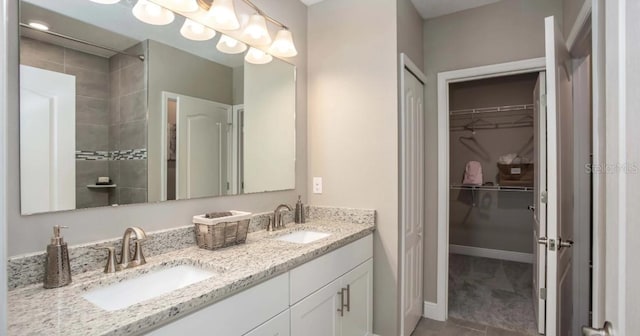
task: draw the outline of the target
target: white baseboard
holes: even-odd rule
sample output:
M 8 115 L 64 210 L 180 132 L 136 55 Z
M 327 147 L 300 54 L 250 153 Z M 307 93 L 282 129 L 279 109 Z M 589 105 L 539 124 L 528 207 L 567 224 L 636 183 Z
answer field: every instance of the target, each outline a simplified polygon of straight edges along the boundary
M 534 255 L 533 254 L 518 252 L 483 248 L 449 244 L 449 252 L 451 253 L 458 254 L 481 257 L 496 259 L 513 261 L 525 263 L 533 263 L 534 259 Z
M 439 321 L 445 321 L 446 319 L 446 315 L 444 310 L 443 307 L 441 307 L 436 303 L 426 301 L 424 302 L 423 317 Z

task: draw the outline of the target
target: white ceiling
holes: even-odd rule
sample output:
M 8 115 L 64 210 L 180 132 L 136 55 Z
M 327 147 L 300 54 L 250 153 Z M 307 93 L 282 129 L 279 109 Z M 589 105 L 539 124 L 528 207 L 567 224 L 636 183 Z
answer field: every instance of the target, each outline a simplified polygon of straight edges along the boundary
M 474 8 L 501 1 L 499 0 L 411 0 L 414 5 L 423 18 L 426 19 L 432 18 L 449 14 L 468 9 Z M 322 0 L 299 0 L 308 6 L 321 2 Z
M 500 1 L 501 0 L 411 0 L 414 5 L 423 18 L 427 19 L 445 15 L 457 12 L 486 5 Z

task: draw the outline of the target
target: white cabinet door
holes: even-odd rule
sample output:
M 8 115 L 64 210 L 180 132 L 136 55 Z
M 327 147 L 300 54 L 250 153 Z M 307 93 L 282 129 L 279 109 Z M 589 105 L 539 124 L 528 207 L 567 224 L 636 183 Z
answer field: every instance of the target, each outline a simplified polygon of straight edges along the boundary
M 288 309 L 246 334 L 244 336 L 290 336 L 290 310 Z
M 342 335 L 347 336 L 351 336 L 372 335 L 372 303 L 373 281 L 373 264 L 372 259 L 370 259 L 346 274 L 341 279 L 342 287 L 346 289 L 344 293 L 344 304 L 346 305 L 344 315 L 342 318 Z
M 341 279 L 337 279 L 299 302 L 291 307 L 291 336 L 337 336 L 341 335 L 340 328 L 341 318 L 338 309 L 340 306 L 340 295 L 337 294 L 341 291 Z

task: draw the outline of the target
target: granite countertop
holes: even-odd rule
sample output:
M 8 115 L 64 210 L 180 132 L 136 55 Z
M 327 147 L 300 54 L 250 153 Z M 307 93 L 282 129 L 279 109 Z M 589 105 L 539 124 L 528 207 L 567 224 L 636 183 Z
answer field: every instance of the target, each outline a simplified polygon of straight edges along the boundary
M 212 251 L 205 250 L 194 246 L 147 258 L 147 265 L 111 274 L 105 274 L 100 271 L 86 272 L 74 277 L 72 285 L 56 289 L 44 289 L 40 283 L 12 290 L 8 294 L 8 335 L 133 335 L 211 304 L 256 284 L 283 273 L 308 261 L 370 234 L 374 229 L 374 223 L 362 224 L 332 220 L 314 220 L 304 224 L 288 224 L 286 228 L 276 232 L 258 231 L 249 234 L 245 244 Z M 182 264 L 196 265 L 217 273 L 211 278 L 206 280 L 124 309 L 110 312 L 101 309 L 81 297 L 88 290 L 125 280 L 157 269 Z M 298 244 L 272 239 L 298 230 L 309 230 L 330 233 L 330 236 L 308 244 Z

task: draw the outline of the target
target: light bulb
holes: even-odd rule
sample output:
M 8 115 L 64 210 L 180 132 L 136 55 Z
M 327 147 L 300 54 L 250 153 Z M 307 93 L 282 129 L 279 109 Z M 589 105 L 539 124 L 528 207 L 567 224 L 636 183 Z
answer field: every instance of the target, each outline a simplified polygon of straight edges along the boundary
M 154 25 L 165 25 L 171 23 L 176 18 L 173 12 L 147 0 L 138 0 L 132 11 L 135 17 L 142 22 Z
M 90 0 L 90 1 L 101 4 L 114 4 L 119 2 L 121 0 Z
M 245 61 L 246 61 L 253 64 L 266 64 L 272 61 L 273 57 L 270 55 L 261 50 L 251 47 L 245 56 Z
M 266 22 L 265 18 L 259 14 L 255 14 L 250 17 L 249 22 L 243 32 L 243 37 L 248 40 L 252 42 L 256 45 L 267 45 L 271 43 L 271 38 L 267 29 Z
M 214 0 L 208 12 L 207 16 L 211 19 L 211 23 L 213 28 L 221 30 L 234 30 L 239 29 L 240 25 L 234 9 L 233 0 Z
M 244 52 L 247 48 L 247 45 L 234 39 L 230 37 L 222 34 L 216 46 L 219 51 L 229 54 L 236 54 Z
M 199 41 L 203 41 L 208 40 L 214 37 L 216 33 L 214 30 L 210 29 L 199 23 L 194 21 L 187 18 L 184 23 L 180 31 L 181 35 L 186 38 L 192 40 Z
M 272 55 L 280 57 L 293 57 L 297 55 L 297 51 L 293 42 L 292 33 L 287 29 L 281 29 L 276 35 L 276 37 L 269 49 L 269 51 Z

